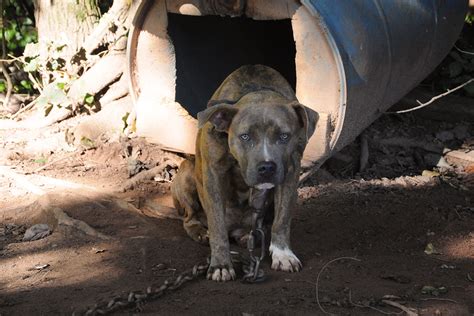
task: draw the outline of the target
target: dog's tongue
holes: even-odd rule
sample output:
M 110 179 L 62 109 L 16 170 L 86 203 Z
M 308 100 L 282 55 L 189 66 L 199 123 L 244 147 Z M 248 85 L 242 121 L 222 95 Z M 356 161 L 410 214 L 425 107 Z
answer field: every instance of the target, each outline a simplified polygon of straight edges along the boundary
M 270 183 L 262 183 L 257 185 L 254 187 L 260 190 L 265 190 L 270 189 L 274 187 L 274 184 Z

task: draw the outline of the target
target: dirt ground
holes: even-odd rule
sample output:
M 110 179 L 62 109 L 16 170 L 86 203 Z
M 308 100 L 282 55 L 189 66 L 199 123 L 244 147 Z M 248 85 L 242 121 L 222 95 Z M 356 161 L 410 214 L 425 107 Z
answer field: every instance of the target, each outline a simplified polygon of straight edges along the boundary
M 434 153 L 437 147 L 472 150 L 474 131 L 473 123 L 430 121 L 412 114 L 404 116 L 383 116 L 364 133 L 369 154 L 366 168 L 359 173 L 360 148 L 365 141 L 360 138 L 326 163 L 323 169 L 301 184 L 292 229 L 292 245 L 304 266 L 301 272 L 292 274 L 271 271 L 269 257 L 262 264 L 268 279 L 261 284 L 244 284 L 239 280 L 223 284 L 199 279 L 144 305 L 141 314 L 184 314 L 278 315 L 291 314 L 323 314 L 321 307 L 328 312 L 340 315 L 371 315 L 404 313 L 403 309 L 422 315 L 474 315 L 474 183 L 470 166 L 445 166 Z M 150 286 L 156 286 L 207 259 L 209 249 L 192 241 L 185 233 L 179 219 L 170 207 L 170 184 L 181 157 L 165 152 L 141 139 L 118 139 L 98 142 L 76 149 L 64 141 L 65 130 L 80 121 L 80 117 L 43 129 L 0 129 L 0 315 L 42 315 L 82 313 L 97 303 Z M 53 233 L 39 240 L 22 242 L 25 230 L 38 223 L 48 224 Z M 138 173 L 135 177 L 157 166 L 157 173 L 132 185 L 128 176 Z M 234 245 L 235 251 L 246 252 Z M 126 309 L 123 314 L 137 312 Z M 399 306 L 390 306 L 387 300 Z

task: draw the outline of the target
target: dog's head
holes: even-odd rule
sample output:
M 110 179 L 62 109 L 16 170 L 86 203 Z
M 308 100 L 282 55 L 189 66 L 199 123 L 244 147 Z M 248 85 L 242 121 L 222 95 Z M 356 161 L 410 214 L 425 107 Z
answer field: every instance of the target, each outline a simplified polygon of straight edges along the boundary
M 218 103 L 197 114 L 200 128 L 207 122 L 212 124 L 216 130 L 227 133 L 230 152 L 238 162 L 247 185 L 261 189 L 267 189 L 282 183 L 288 171 L 287 169 L 292 166 L 291 159 L 300 158 L 309 139 L 315 130 L 318 114 L 311 109 L 295 101 L 290 101 L 274 91 L 260 91 L 250 93 L 241 98 L 236 104 Z

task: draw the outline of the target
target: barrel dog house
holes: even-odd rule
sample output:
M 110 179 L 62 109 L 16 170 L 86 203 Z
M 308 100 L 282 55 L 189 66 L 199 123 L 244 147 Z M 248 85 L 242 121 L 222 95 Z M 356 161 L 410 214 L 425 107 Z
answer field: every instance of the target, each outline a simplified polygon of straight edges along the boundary
M 427 76 L 447 54 L 457 38 L 462 27 L 468 4 L 468 0 L 401 0 L 393 1 L 371 0 L 349 1 L 317 0 L 141 0 L 129 35 L 128 56 L 131 92 L 135 103 L 136 127 L 138 134 L 173 151 L 193 154 L 197 129 L 196 113 L 205 108 L 208 99 L 229 73 L 245 64 L 265 64 L 279 71 L 293 86 L 300 102 L 318 112 L 320 117 L 315 134 L 309 141 L 304 157 L 305 164 L 322 163 L 326 158 L 352 141 L 365 128 Z

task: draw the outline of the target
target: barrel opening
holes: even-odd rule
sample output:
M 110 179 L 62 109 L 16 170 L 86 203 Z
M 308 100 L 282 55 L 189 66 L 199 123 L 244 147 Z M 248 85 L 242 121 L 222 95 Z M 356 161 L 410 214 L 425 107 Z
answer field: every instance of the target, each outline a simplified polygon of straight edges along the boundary
M 295 55 L 296 51 L 292 27 L 290 19 L 272 20 L 256 20 L 246 17 L 193 16 L 168 13 L 168 34 L 174 47 L 176 62 L 176 93 L 175 100 L 179 103 L 193 116 L 205 107 L 207 102 L 220 84 L 230 73 L 243 65 L 250 64 L 263 64 L 271 67 L 280 72 L 295 89 L 296 83 Z
M 195 148 L 195 136 L 197 132 L 196 114 L 205 108 L 213 93 L 227 76 L 242 65 L 251 64 L 261 64 L 269 66 L 280 72 L 294 88 L 298 99 L 301 103 L 317 111 L 320 117 L 316 133 L 309 142 L 305 156 L 308 160 L 315 161 L 326 154 L 332 140 L 343 120 L 344 115 L 345 89 L 340 56 L 324 22 L 317 12 L 294 0 L 230 0 L 201 1 L 197 0 L 145 0 L 144 5 L 137 15 L 129 42 L 129 54 L 132 94 L 135 100 L 136 124 L 137 133 L 171 150 L 193 153 Z

